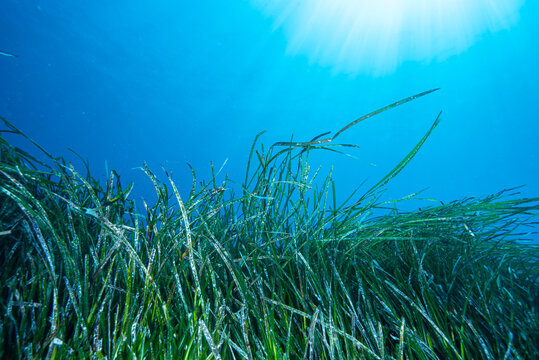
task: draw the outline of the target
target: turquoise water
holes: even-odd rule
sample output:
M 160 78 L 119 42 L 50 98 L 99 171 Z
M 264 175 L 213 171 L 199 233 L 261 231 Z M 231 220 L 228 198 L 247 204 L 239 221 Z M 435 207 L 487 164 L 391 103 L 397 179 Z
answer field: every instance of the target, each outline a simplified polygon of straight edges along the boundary
M 106 168 L 117 170 L 125 181 L 136 180 L 134 197 L 154 198 L 151 183 L 137 167 L 145 160 L 156 173 L 162 166 L 171 170 L 182 191 L 187 192 L 191 185 L 191 172 L 184 162 L 189 162 L 202 178 L 210 176 L 210 160 L 231 178 L 241 183 L 250 146 L 257 132 L 267 130 L 262 140 L 266 145 L 288 140 L 307 141 L 320 133 L 337 130 L 360 116 L 395 101 L 438 86 L 439 91 L 356 125 L 339 137 L 342 142 L 360 145 L 350 157 L 326 153 L 313 156 L 313 168 L 321 164 L 326 172 L 332 164 L 341 199 L 365 180 L 372 184 L 398 163 L 426 132 L 441 109 L 442 122 L 410 165 L 390 185 L 385 197 L 397 198 L 428 187 L 425 196 L 445 201 L 487 194 L 524 184 L 523 196 L 539 196 L 538 124 L 539 5 L 538 1 L 476 1 L 473 6 L 459 0 L 402 2 L 385 0 L 373 5 L 363 1 L 258 1 L 238 0 L 195 2 L 179 1 L 25 1 L 3 0 L 0 7 L 0 113 L 50 152 L 77 161 L 70 148 L 89 161 L 93 174 L 104 179 Z M 423 206 L 421 201 L 407 206 Z

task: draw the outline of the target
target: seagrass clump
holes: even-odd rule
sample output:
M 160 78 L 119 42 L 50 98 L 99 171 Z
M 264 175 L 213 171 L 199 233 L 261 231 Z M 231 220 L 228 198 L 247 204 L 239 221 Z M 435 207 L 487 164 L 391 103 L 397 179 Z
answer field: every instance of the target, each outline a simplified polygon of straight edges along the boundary
M 129 197 L 133 184 L 125 187 L 114 170 L 104 185 L 91 176 L 87 166 L 84 176 L 68 162 L 45 153 L 47 160 L 40 161 L 0 137 L 0 286 L 0 357 L 64 359 L 401 359 L 527 359 L 539 357 L 539 318 L 538 310 L 539 248 L 527 240 L 539 207 L 538 199 L 519 198 L 515 189 L 480 198 L 470 198 L 408 212 L 397 211 L 399 202 L 381 202 L 380 195 L 390 179 L 406 166 L 438 123 L 439 116 L 427 134 L 394 170 L 367 191 L 357 191 L 343 203 L 336 203 L 336 185 L 330 176 L 309 167 L 309 153 L 319 150 L 341 151 L 331 138 L 306 142 L 281 142 L 267 149 L 253 142 L 243 184 L 220 179 L 216 171 L 211 179 L 199 183 L 194 172 L 189 194 L 181 198 L 186 184 L 177 184 L 166 172 L 163 181 L 145 165 L 141 168 L 154 184 L 157 200 L 153 205 L 142 201 L 139 209 Z M 4 119 L 6 131 L 25 136 Z M 411 97 L 382 109 L 378 113 L 415 98 Z

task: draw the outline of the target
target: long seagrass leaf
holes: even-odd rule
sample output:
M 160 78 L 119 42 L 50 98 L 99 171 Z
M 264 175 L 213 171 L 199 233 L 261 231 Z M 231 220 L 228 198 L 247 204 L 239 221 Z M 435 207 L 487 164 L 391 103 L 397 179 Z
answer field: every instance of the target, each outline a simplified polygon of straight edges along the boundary
M 368 190 L 362 198 L 364 198 L 378 189 L 382 187 L 386 184 L 400 172 L 412 159 L 417 153 L 421 147 L 439 123 L 441 119 L 441 111 L 431 127 L 419 142 L 397 166 L 376 184 L 372 188 Z
M 436 91 L 440 88 L 435 88 L 409 97 L 398 101 L 394 103 L 381 108 L 361 117 L 350 123 L 336 133 L 331 139 L 332 142 L 336 137 L 349 128 L 366 119 L 403 104 Z

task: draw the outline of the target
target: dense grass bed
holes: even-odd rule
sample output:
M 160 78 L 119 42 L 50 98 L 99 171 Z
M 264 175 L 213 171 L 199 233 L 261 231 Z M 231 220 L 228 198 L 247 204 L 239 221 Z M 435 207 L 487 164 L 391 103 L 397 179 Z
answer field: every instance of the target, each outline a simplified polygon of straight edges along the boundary
M 483 198 L 469 198 L 410 212 L 398 212 L 398 202 L 383 203 L 378 199 L 387 182 L 407 164 L 429 134 L 395 169 L 371 189 L 354 193 L 343 205 L 334 201 L 335 182 L 307 164 L 310 152 L 320 149 L 337 150 L 327 141 L 315 139 L 308 143 L 281 143 L 267 149 L 254 142 L 243 183 L 235 194 L 228 180 L 199 182 L 194 171 L 190 194 L 183 199 L 172 177 L 162 183 L 145 165 L 143 169 L 154 184 L 158 202 L 137 210 L 128 196 L 131 186 L 123 188 L 114 171 L 103 185 L 86 172 L 85 176 L 63 159 L 51 157 L 44 164 L 0 138 L 0 237 L 1 291 L 0 358 L 195 359 L 529 359 L 539 357 L 539 328 L 538 307 L 539 249 L 523 234 L 539 209 L 538 198 L 524 200 L 508 190 Z M 9 132 L 19 133 L 10 123 L 4 121 Z

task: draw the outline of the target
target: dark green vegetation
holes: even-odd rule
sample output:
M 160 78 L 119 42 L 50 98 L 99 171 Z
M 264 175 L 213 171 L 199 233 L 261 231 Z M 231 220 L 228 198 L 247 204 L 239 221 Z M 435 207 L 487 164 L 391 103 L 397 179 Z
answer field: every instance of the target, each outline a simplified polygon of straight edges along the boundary
M 156 187 L 157 201 L 154 206 L 144 204 L 143 216 L 138 213 L 114 171 L 105 185 L 88 175 L 83 176 L 62 159 L 51 157 L 45 165 L 0 138 L 0 242 L 1 246 L 0 357 L 24 358 L 191 359 L 526 359 L 539 357 L 538 285 L 539 249 L 520 234 L 539 209 L 538 199 L 518 199 L 508 191 L 482 198 L 470 198 L 407 213 L 397 211 L 398 202 L 382 203 L 379 197 L 386 183 L 409 162 L 439 121 L 398 166 L 370 190 L 352 195 L 343 205 L 334 201 L 335 185 L 330 176 L 323 178 L 307 165 L 310 152 L 317 149 L 336 150 L 330 139 L 299 143 L 281 143 L 267 150 L 254 143 L 240 194 L 234 194 L 228 181 L 198 183 L 194 171 L 191 193 L 183 200 L 171 176 L 163 183 L 144 165 L 143 169 Z M 4 120 L 9 132 L 20 133 Z

